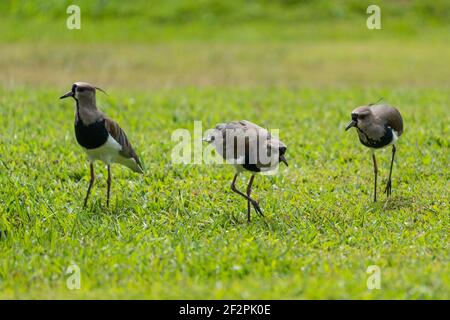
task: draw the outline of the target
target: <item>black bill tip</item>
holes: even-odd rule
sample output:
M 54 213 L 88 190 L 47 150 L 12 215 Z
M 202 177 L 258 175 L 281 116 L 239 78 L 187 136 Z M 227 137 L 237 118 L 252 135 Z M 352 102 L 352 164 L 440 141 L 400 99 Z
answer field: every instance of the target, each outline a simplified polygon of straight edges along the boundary
M 289 166 L 287 161 L 284 155 L 281 155 L 279 158 L 279 160 L 285 164 L 287 166 Z
M 347 126 L 345 129 L 345 131 L 346 131 L 353 127 L 356 127 L 357 123 L 355 120 L 352 120 Z
M 73 97 L 74 95 L 72 91 L 70 91 L 60 97 L 59 99 L 64 99 L 69 97 Z

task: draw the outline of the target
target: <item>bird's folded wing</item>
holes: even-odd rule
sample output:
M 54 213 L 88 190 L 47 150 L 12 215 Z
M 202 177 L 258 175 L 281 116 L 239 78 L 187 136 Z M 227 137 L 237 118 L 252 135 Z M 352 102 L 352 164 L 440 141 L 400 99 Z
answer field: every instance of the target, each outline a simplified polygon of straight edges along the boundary
M 246 131 L 247 130 L 254 130 L 263 134 L 268 134 L 270 137 L 270 135 L 266 129 L 257 125 L 257 124 L 251 122 L 247 120 L 241 120 L 239 121 L 233 121 L 228 123 L 222 124 L 219 125 L 221 130 L 222 129 L 238 129 Z
M 390 114 L 387 120 L 388 124 L 392 129 L 396 131 L 399 136 L 403 133 L 403 120 L 401 116 L 401 115 L 397 109 L 392 108 L 390 111 Z
M 376 117 L 383 119 L 387 124 L 391 128 L 396 131 L 399 136 L 403 133 L 403 120 L 401 115 L 399 111 L 395 108 L 388 105 L 379 105 L 373 107 L 373 113 L 374 113 Z
M 261 163 L 259 158 L 260 152 L 268 152 L 264 149 L 271 146 L 271 140 L 272 138 L 269 132 L 265 129 L 249 121 L 242 120 L 240 121 L 234 121 L 227 123 L 219 124 L 216 128 L 222 135 L 222 140 L 216 140 L 216 147 L 219 153 L 228 161 L 240 163 L 250 163 L 258 165 Z M 261 146 L 264 150 L 260 151 Z M 263 141 L 267 139 L 265 143 Z
M 130 159 L 134 159 L 139 166 L 139 167 L 143 167 L 142 166 L 137 155 L 127 137 L 125 133 L 120 127 L 118 123 L 111 119 L 105 117 L 105 126 L 108 132 L 122 147 L 120 154 L 124 157 Z

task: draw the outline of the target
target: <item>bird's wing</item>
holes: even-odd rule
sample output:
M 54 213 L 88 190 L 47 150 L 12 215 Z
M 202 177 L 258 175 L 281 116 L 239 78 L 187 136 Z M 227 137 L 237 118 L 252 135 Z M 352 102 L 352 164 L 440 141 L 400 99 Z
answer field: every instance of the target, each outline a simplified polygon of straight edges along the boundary
M 267 130 L 249 121 L 242 120 L 240 121 L 234 121 L 227 123 L 218 124 L 216 127 L 223 140 L 216 140 L 215 142 L 217 151 L 228 161 L 235 161 L 238 163 L 249 163 L 256 164 L 257 167 L 263 167 L 267 161 L 261 162 L 260 152 L 267 152 L 266 148 L 271 148 L 276 145 L 278 140 L 272 137 Z M 268 141 L 264 144 L 261 139 Z M 258 150 L 262 147 L 265 150 Z
M 375 115 L 385 120 L 389 127 L 390 127 L 397 132 L 398 136 L 402 135 L 403 129 L 403 121 L 402 117 L 400 113 L 396 108 L 386 105 L 378 105 L 374 110 Z
M 244 132 L 250 131 L 261 134 L 265 134 L 269 136 L 270 138 L 270 134 L 266 129 L 259 126 L 249 121 L 245 120 L 242 120 L 238 121 L 233 121 L 231 122 L 218 124 L 215 129 L 222 131 L 223 134 L 227 131 L 225 130 L 241 130 Z
M 138 157 L 127 137 L 124 131 L 120 127 L 118 123 L 111 119 L 105 117 L 105 126 L 109 134 L 121 145 L 122 149 L 119 154 L 128 159 L 133 159 L 142 171 L 142 166 Z
M 262 133 L 269 134 L 267 130 L 264 128 L 258 125 L 247 120 L 241 120 L 239 121 L 233 121 L 226 124 L 227 128 L 230 129 L 234 129 L 251 130 L 255 130 L 260 133 Z
M 268 145 L 275 148 L 286 147 L 286 146 L 283 142 L 271 135 L 271 133 L 267 130 L 266 129 L 251 122 L 246 120 L 240 120 L 242 121 L 232 122 L 235 126 L 244 128 L 245 130 L 252 129 L 259 135 L 261 135 L 267 137 Z

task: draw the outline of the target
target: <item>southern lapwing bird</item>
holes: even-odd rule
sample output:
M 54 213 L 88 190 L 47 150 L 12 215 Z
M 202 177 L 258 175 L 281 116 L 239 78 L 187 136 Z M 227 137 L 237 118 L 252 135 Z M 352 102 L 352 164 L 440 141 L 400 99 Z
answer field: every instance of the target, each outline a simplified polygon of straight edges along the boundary
M 81 146 L 88 156 L 90 163 L 90 181 L 84 203 L 85 208 L 95 179 L 94 168 L 94 160 L 100 160 L 106 163 L 108 172 L 107 187 L 107 206 L 109 207 L 110 192 L 111 184 L 111 163 L 117 163 L 122 164 L 137 173 L 143 174 L 143 170 L 140 161 L 128 139 L 125 133 L 115 121 L 109 118 L 98 109 L 96 103 L 96 90 L 102 90 L 85 82 L 77 82 L 72 85 L 72 90 L 60 97 L 61 100 L 72 96 L 76 103 L 75 124 L 75 134 L 77 141 Z
M 236 172 L 231 184 L 231 190 L 247 200 L 247 213 L 248 223 L 250 220 L 251 205 L 259 215 L 264 216 L 262 211 L 257 201 L 251 197 L 252 185 L 256 174 L 275 170 L 281 162 L 288 165 L 285 155 L 287 149 L 285 144 L 270 135 L 267 130 L 251 122 L 244 120 L 218 124 L 210 135 L 203 140 L 208 142 L 214 146 L 217 151 L 227 162 L 231 163 L 235 166 Z M 252 173 L 247 186 L 246 194 L 237 189 L 236 182 L 238 175 L 244 171 L 248 171 Z
M 353 127 L 357 129 L 358 136 L 361 143 L 365 146 L 371 148 L 374 170 L 374 203 L 377 199 L 377 179 L 378 169 L 375 154 L 375 150 L 392 145 L 392 155 L 389 175 L 385 191 L 386 195 L 390 197 L 392 190 L 392 184 L 391 180 L 394 158 L 396 151 L 395 145 L 398 139 L 403 134 L 403 122 L 401 114 L 396 108 L 386 105 L 375 105 L 371 105 L 358 107 L 351 114 L 352 120 L 345 129 L 346 131 Z

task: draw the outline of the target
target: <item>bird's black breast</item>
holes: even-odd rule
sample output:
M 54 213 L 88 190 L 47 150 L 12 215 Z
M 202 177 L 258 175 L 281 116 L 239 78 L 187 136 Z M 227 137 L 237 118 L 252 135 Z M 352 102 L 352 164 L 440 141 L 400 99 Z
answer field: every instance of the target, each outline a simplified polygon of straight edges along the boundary
M 241 166 L 243 166 L 243 168 L 249 171 L 254 172 L 259 172 L 262 170 L 255 164 L 245 163 Z
M 392 142 L 393 138 L 393 132 L 391 128 L 387 126 L 385 128 L 385 133 L 381 138 L 377 139 L 371 139 L 368 135 L 361 131 L 360 131 L 363 136 L 364 134 L 365 139 L 362 139 L 360 134 L 359 139 L 362 144 L 368 147 L 373 148 L 380 148 L 384 147 Z
M 251 161 L 248 148 L 246 148 L 245 157 L 244 163 L 242 164 L 243 168 L 249 171 L 257 173 L 257 172 L 261 172 L 261 169 L 255 162 L 256 159 L 252 159 Z
M 94 149 L 99 147 L 103 145 L 107 141 L 109 134 L 106 128 L 105 123 L 105 119 L 95 122 L 89 125 L 85 125 L 78 116 L 75 122 L 75 131 L 77 142 L 83 147 L 87 149 Z

